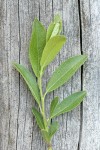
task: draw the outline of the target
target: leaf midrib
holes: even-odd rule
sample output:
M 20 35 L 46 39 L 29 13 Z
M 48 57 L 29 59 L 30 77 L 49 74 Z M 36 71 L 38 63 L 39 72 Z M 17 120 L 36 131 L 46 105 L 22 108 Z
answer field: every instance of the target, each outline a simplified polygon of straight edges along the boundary
M 48 93 L 49 89 L 51 89 L 59 80 L 60 80 L 69 72 L 71 71 L 67 71 L 66 73 L 59 78 L 56 82 L 56 83 L 54 83 L 47 91 Z M 71 68 L 72 69 L 76 68 L 75 67 L 75 66 Z M 85 60 L 85 59 L 86 58 L 82 59 Z M 79 64 L 81 61 L 78 63 Z
M 68 108 L 69 106 L 69 105 L 61 111 L 59 109 L 61 108 L 58 109 L 58 113 L 55 113 L 54 115 L 52 114 L 51 118 L 52 116 L 52 118 L 56 116 L 58 114 L 58 115 Z M 77 99 L 79 99 L 84 96 L 85 96 L 85 93 L 81 94 L 83 95 L 77 97 Z M 54 111 L 56 111 L 56 108 L 58 107 L 56 107 Z M 67 100 L 67 98 L 63 99 L 66 100 Z M 70 106 L 72 103 L 71 101 Z M 58 104 L 59 105 L 62 103 Z M 63 102 L 63 101 L 62 100 L 62 102 Z M 67 112 L 67 111 L 66 110 L 66 112 Z M 54 113 L 54 112 L 53 111 L 53 113 Z
M 37 72 L 38 76 L 39 74 L 39 53 L 38 42 L 38 34 L 36 34 L 37 36 L 36 37 L 37 41 L 37 45 L 36 43 L 37 47 L 38 59 Z M 36 32 L 38 33 L 37 26 L 36 27 Z
M 48 59 L 53 51 L 52 49 L 51 51 L 47 57 L 46 58 L 46 59 L 43 64 L 42 67 L 43 69 L 47 64 L 46 63 Z
M 39 100 L 35 93 L 34 91 L 33 93 L 33 88 L 30 86 L 29 86 L 28 82 L 25 78 L 23 74 L 24 73 L 21 73 L 28 86 L 30 87 L 30 92 L 31 90 L 32 94 L 36 99 L 38 104 L 39 104 Z M 14 65 L 16 69 L 20 72 L 20 69 L 17 69 L 19 68 L 15 66 L 17 65 Z

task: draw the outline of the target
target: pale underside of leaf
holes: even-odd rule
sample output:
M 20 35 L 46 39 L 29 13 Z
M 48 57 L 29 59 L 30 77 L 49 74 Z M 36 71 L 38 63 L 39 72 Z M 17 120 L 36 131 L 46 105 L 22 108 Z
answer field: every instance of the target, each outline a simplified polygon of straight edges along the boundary
M 86 96 L 86 92 L 84 91 L 79 91 L 81 92 L 77 92 L 71 95 L 66 98 L 60 103 L 57 105 L 51 117 L 52 118 L 53 118 L 60 115 L 61 114 L 68 112 L 72 110 L 76 107 L 82 102 L 84 97 Z
M 26 82 L 32 94 L 39 105 L 40 105 L 40 95 L 38 85 L 37 85 L 35 77 L 27 70 L 29 69 L 27 69 L 23 66 L 19 64 L 15 63 L 13 64 L 16 69 L 22 76 Z
M 55 15 L 54 20 L 55 21 L 51 22 L 47 30 L 46 41 L 47 41 L 54 36 L 59 35 L 61 31 L 62 27 L 62 21 L 60 16 L 59 15 Z
M 58 23 L 56 23 L 53 31 L 50 38 L 51 38 L 59 33 L 59 28 L 60 24 Z
M 62 29 L 62 20 L 60 15 L 58 13 L 56 16 L 55 14 L 54 21 L 54 22 L 58 24 L 59 22 L 59 29 L 58 33 L 59 35 Z
M 56 69 L 51 77 L 51 78 L 48 83 L 47 85 L 46 92 L 50 92 L 56 89 L 62 85 L 70 79 L 74 74 L 81 66 L 86 60 L 87 58 L 87 56 L 83 55 L 78 55 L 80 56 L 75 56 L 71 58 L 70 58 L 64 62 Z

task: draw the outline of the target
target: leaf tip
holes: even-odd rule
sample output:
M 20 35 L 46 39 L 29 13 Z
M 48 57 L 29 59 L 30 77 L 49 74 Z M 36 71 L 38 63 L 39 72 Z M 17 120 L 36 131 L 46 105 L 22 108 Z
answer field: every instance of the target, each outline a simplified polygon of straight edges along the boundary
M 56 14 L 54 17 L 54 21 L 56 22 L 60 22 L 62 19 L 61 20 L 61 15 L 60 14 Z
M 39 21 L 35 16 L 34 21 L 35 22 L 39 22 Z
M 12 62 L 12 66 L 16 68 L 17 63 L 16 62 Z
M 82 55 L 86 61 L 88 58 L 88 56 L 84 54 L 85 55 Z
M 87 95 L 87 93 L 84 89 L 84 91 L 82 91 L 84 95 Z

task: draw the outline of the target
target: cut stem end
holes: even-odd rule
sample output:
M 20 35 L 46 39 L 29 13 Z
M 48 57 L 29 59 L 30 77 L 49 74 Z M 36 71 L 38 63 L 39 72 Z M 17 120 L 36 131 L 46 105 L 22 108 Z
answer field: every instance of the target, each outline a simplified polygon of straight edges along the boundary
M 48 147 L 48 150 L 52 150 L 52 147 Z
M 53 150 L 52 147 L 51 143 L 49 146 L 48 144 L 48 150 Z

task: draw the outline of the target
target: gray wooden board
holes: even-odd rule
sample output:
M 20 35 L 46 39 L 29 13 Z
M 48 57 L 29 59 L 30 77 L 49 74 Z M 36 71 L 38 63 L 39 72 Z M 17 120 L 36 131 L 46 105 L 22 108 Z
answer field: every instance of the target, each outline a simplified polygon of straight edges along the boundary
M 93 1 L 88 1 L 84 0 L 80 2 L 81 17 L 81 21 L 82 29 L 81 27 L 82 33 L 82 52 L 88 55 L 88 60 L 83 69 L 83 89 L 87 90 L 87 97 L 85 101 L 83 103 L 83 108 L 82 123 L 82 127 L 80 141 L 80 150 L 84 150 L 84 149 L 88 150 L 92 149 L 93 150 L 100 150 L 100 2 L 95 0 Z
M 50 103 L 53 98 L 58 95 L 60 97 L 60 101 L 67 96 L 76 91 L 83 89 L 87 91 L 87 97 L 83 103 L 78 107 L 72 111 L 56 119 L 59 121 L 59 129 L 57 133 L 53 139 L 53 150 L 100 150 L 100 66 L 100 7 L 100 2 L 96 0 L 76 0 L 9 0 L 0 0 L 0 150 L 46 150 L 47 148 L 45 144 L 42 139 L 34 117 L 31 112 L 32 106 L 36 105 L 33 98 L 24 81 L 17 71 L 11 66 L 13 61 L 19 62 L 28 68 L 32 71 L 28 58 L 28 50 L 30 37 L 32 29 L 32 22 L 35 17 L 39 18 L 46 27 L 47 27 L 50 22 L 55 14 L 59 13 L 63 20 L 63 29 L 62 33 L 67 37 L 67 42 L 61 51 L 57 56 L 55 60 L 49 65 L 44 75 L 43 80 L 43 89 L 45 89 L 47 83 L 54 70 L 62 63 L 65 59 L 75 55 L 83 53 L 88 55 L 88 60 L 85 64 L 84 67 L 79 70 L 70 81 L 60 88 L 46 96 L 46 111 L 48 111 Z

